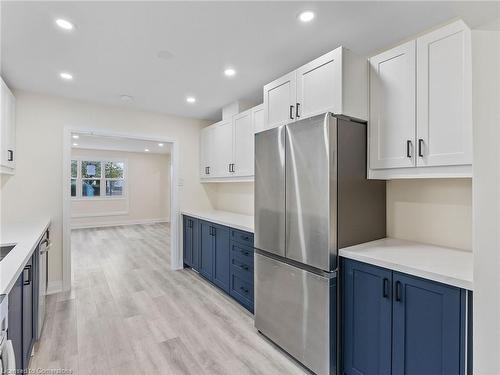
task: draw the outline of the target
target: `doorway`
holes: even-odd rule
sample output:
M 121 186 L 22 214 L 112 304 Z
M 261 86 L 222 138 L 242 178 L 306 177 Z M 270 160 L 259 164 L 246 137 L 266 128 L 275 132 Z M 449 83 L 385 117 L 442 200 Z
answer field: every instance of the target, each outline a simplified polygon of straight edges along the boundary
M 118 134 L 110 132 L 68 128 L 64 130 L 63 161 L 63 290 L 70 290 L 72 283 L 72 230 L 91 233 L 113 233 L 108 228 L 128 228 L 122 233 L 134 233 L 134 224 L 136 229 L 151 225 L 163 240 L 160 246 L 172 270 L 182 268 L 181 253 L 179 249 L 179 216 L 177 172 L 177 141 L 169 139 L 128 134 Z M 135 233 L 145 233 L 141 230 Z

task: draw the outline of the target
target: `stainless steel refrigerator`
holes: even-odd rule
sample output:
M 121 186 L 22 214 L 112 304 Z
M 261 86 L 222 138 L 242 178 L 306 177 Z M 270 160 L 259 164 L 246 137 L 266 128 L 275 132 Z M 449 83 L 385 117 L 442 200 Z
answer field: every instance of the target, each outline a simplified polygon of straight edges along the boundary
M 385 237 L 385 181 L 366 180 L 367 146 L 367 122 L 328 113 L 255 134 L 255 327 L 309 369 L 318 374 L 333 374 L 337 372 L 338 322 L 338 249 L 344 247 Z

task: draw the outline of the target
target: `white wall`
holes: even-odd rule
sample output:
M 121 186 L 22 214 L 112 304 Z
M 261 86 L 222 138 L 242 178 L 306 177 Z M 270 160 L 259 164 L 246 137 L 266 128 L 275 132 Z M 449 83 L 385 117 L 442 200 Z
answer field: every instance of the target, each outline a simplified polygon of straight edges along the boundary
M 500 134 L 500 18 L 497 23 L 472 32 L 473 52 L 473 78 L 474 148 L 473 194 L 474 210 L 474 296 L 473 318 L 474 351 L 474 374 L 483 375 L 500 375 L 500 152 L 499 148 Z
M 117 133 L 126 133 L 151 137 L 163 137 L 177 140 L 179 145 L 179 176 L 181 184 L 179 198 L 180 208 L 213 208 L 206 192 L 199 182 L 199 130 L 207 123 L 197 120 L 132 110 L 121 107 L 113 107 L 19 91 L 14 91 L 17 101 L 17 166 L 16 175 L 9 177 L 2 176 L 1 190 L 2 220 L 6 221 L 20 219 L 27 216 L 50 215 L 52 219 L 52 233 L 53 245 L 49 258 L 49 282 L 56 283 L 62 281 L 62 159 L 63 131 L 64 127 L 87 129 L 95 129 Z
M 204 184 L 213 186 L 207 186 L 207 187 L 212 203 L 215 209 L 233 212 L 248 215 L 254 215 L 254 182 L 238 182 L 236 183 L 226 183 Z
M 456 248 L 472 251 L 472 179 L 411 179 L 409 180 L 397 180 L 387 181 L 387 236 L 396 238 Z
M 171 166 L 170 154 L 160 154 L 116 151 L 94 150 L 77 148 L 72 150 L 71 157 L 77 159 L 96 160 L 115 159 L 126 161 L 125 182 L 126 188 L 123 197 L 115 197 L 108 199 L 73 198 L 71 203 L 72 227 L 87 227 L 119 224 L 156 222 L 161 221 L 169 221 L 170 216 Z

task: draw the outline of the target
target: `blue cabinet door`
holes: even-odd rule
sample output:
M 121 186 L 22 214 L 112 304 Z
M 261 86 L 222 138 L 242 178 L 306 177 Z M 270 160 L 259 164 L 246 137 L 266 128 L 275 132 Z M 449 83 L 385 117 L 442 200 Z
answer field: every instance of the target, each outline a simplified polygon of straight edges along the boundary
M 22 272 L 16 281 L 8 295 L 8 337 L 12 342 L 14 350 L 16 366 L 17 369 L 23 369 L 23 332 L 22 328 L 23 322 L 23 275 Z
M 204 221 L 199 221 L 199 229 L 200 233 L 199 238 L 199 273 L 210 281 L 213 281 L 213 270 L 214 248 L 214 229 L 212 224 Z
M 23 309 L 22 317 L 23 323 L 23 365 L 24 369 L 28 368 L 30 357 L 34 342 L 34 330 L 33 309 L 34 305 L 33 302 L 34 298 L 33 273 L 33 257 L 27 263 L 23 271 Z
M 464 373 L 463 349 L 465 344 L 463 334 L 465 306 L 465 291 L 451 286 L 394 272 L 393 277 L 393 289 L 394 293 L 393 304 L 393 375 L 455 375 Z
M 192 222 L 191 229 L 192 242 L 191 261 L 191 267 L 196 270 L 199 271 L 200 258 L 199 243 L 200 238 L 199 237 L 199 220 L 194 218 L 191 218 Z
M 183 216 L 183 260 L 184 264 L 188 266 L 192 266 L 193 246 L 193 220 L 187 216 Z
M 213 282 L 223 290 L 229 294 L 230 278 L 230 233 L 229 228 L 220 225 L 212 224 L 215 243 L 214 242 L 213 278 Z
M 391 291 L 392 271 L 350 260 L 343 259 L 343 281 L 344 285 L 343 294 L 343 359 L 344 373 L 350 375 L 368 375 L 391 374 L 391 338 L 392 312 Z

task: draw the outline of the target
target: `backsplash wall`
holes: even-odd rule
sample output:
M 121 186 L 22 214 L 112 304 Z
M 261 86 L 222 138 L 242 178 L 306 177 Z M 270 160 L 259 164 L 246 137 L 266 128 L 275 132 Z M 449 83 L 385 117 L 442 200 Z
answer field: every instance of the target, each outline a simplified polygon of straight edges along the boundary
M 397 180 L 387 181 L 387 235 L 391 237 L 457 248 L 472 252 L 472 179 L 411 179 L 409 180 Z M 209 194 L 211 202 L 215 209 L 250 215 L 254 215 L 254 183 L 231 183 L 211 184 Z
M 429 179 L 397 180 L 387 181 L 387 235 L 391 237 L 451 247 L 472 251 L 472 179 Z

